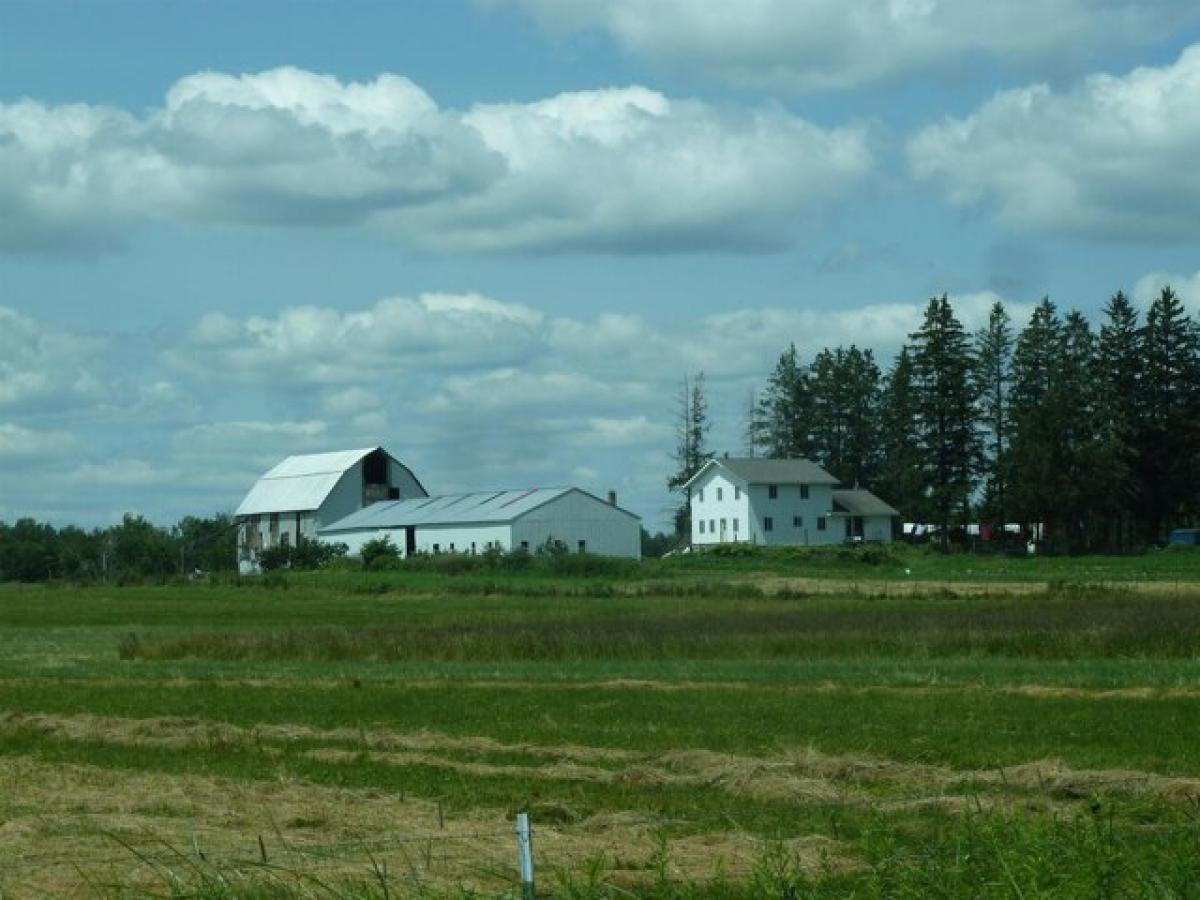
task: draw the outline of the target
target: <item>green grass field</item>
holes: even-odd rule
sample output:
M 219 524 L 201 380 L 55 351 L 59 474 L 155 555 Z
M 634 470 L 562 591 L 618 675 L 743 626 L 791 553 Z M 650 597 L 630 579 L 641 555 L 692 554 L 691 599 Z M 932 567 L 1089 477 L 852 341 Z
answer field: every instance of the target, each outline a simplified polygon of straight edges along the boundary
M 540 897 L 1200 897 L 1200 553 L 1162 553 L 1137 558 L 1036 560 L 908 553 L 873 559 L 838 553 L 664 560 L 635 567 L 579 564 L 579 571 L 339 571 L 250 581 L 137 587 L 0 586 L 0 890 L 4 896 L 518 897 L 512 815 L 521 808 L 534 813 Z

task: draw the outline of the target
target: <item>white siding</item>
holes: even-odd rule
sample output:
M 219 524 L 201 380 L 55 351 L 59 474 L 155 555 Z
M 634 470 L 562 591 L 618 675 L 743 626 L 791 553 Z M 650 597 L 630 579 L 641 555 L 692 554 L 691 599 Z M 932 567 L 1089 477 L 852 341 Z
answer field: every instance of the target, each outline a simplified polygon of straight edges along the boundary
M 749 498 L 745 486 L 732 480 L 726 472 L 713 466 L 691 489 L 691 519 L 692 543 L 702 545 L 751 541 L 751 528 Z M 705 530 L 701 534 L 701 521 Z
M 841 543 L 844 539 L 844 528 L 835 520 L 826 517 L 832 509 L 832 487 L 828 485 L 808 485 L 808 499 L 802 499 L 801 484 L 781 484 L 777 486 L 777 497 L 773 499 L 769 496 L 769 485 L 751 485 L 749 492 L 753 512 L 754 534 L 753 540 L 757 543 L 770 546 L 797 545 L 817 546 Z M 772 530 L 766 531 L 766 518 L 772 519 Z M 819 524 L 823 518 L 826 524 L 823 530 Z M 801 520 L 799 525 L 794 524 L 797 516 Z
M 526 541 L 531 552 L 551 539 L 562 541 L 572 553 L 578 550 L 580 541 L 584 542 L 586 552 L 601 555 L 640 559 L 641 541 L 641 524 L 637 518 L 579 490 L 572 490 L 518 518 L 512 525 L 512 539 L 517 546 Z

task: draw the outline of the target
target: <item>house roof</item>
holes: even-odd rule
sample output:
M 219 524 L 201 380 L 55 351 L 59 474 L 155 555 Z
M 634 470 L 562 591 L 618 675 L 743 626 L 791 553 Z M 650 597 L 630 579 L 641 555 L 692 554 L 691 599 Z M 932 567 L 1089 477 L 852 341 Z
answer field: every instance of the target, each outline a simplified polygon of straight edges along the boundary
M 897 516 L 901 515 L 897 510 L 866 489 L 855 488 L 853 489 L 836 489 L 832 492 L 834 511 L 856 516 Z
M 333 490 L 345 472 L 379 447 L 369 447 L 360 449 L 287 457 L 262 476 L 251 489 L 237 509 L 235 515 L 252 515 L 279 512 L 317 510 Z
M 801 458 L 787 459 L 745 458 L 725 458 L 712 459 L 694 475 L 685 485 L 689 485 L 714 465 L 722 467 L 747 484 L 838 484 L 837 479 L 811 460 Z
M 319 530 L 322 535 L 360 530 L 391 529 L 413 526 L 479 524 L 505 524 L 573 491 L 584 495 L 605 506 L 605 501 L 575 487 L 553 487 L 452 494 L 423 498 L 376 502 Z M 635 518 L 633 514 L 616 506 L 617 511 Z

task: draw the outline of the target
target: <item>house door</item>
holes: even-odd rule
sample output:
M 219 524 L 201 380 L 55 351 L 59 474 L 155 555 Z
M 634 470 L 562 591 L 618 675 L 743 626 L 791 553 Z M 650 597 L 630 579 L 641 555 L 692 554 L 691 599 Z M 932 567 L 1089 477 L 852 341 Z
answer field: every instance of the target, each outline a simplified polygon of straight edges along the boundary
M 406 558 L 412 555 L 416 552 L 416 545 L 415 526 L 407 526 L 405 529 L 405 556 Z

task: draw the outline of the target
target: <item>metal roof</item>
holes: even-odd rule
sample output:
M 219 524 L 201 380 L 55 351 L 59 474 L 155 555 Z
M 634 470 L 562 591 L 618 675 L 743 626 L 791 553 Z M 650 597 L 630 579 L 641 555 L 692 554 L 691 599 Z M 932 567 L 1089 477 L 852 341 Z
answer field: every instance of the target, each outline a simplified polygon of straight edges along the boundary
M 380 448 L 370 447 L 359 449 L 288 457 L 271 469 L 256 482 L 237 509 L 235 515 L 240 516 L 283 512 L 315 510 L 321 506 L 345 473 L 367 455 Z
M 854 489 L 836 489 L 832 492 L 835 511 L 844 512 L 854 516 L 900 516 L 898 511 L 866 489 L 856 488 Z
M 321 535 L 357 530 L 390 529 L 414 526 L 479 524 L 501 524 L 510 522 L 574 490 L 605 506 L 609 504 L 577 488 L 565 487 L 518 490 L 488 491 L 377 502 L 321 529 Z M 628 511 L 615 507 L 619 512 L 633 516 Z
M 811 460 L 801 458 L 787 459 L 745 458 L 718 458 L 711 460 L 690 479 L 688 484 L 695 480 L 711 466 L 716 465 L 723 467 L 747 484 L 838 484 L 837 479 Z

